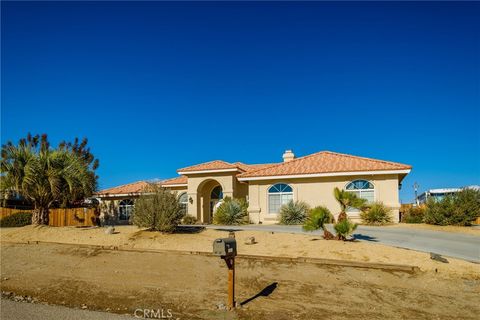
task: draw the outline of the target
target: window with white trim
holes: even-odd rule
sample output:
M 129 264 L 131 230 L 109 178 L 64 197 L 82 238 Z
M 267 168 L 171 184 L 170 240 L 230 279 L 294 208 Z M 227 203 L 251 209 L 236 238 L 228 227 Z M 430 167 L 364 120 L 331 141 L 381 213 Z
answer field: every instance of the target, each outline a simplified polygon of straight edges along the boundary
M 119 202 L 119 220 L 128 220 L 132 213 L 134 208 L 134 201 L 130 199 L 126 199 Z
M 188 196 L 187 192 L 182 192 L 184 193 L 181 193 L 178 199 L 179 202 L 182 209 L 185 213 L 187 212 L 188 202 Z
M 268 207 L 269 213 L 274 214 L 278 213 L 282 205 L 287 203 L 291 200 L 293 200 L 293 191 L 292 187 L 287 184 L 280 183 L 272 186 L 268 189 Z
M 374 186 L 371 182 L 364 180 L 356 180 L 351 182 L 347 185 L 345 189 L 347 192 L 351 192 L 357 195 L 357 197 L 367 200 L 369 202 L 374 202 L 375 200 L 375 193 Z

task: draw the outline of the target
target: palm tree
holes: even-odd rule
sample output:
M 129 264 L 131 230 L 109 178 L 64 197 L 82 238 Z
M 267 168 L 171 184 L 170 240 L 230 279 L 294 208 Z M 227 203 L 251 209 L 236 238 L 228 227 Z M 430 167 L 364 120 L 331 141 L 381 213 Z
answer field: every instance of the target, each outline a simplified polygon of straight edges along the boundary
M 32 216 L 32 224 L 37 225 L 43 224 L 48 225 L 49 220 L 48 210 L 55 205 L 64 207 L 77 201 L 89 196 L 96 190 L 98 178 L 94 172 L 98 166 L 98 162 L 86 147 L 87 142 L 86 138 L 79 144 L 77 138 L 73 144 L 63 142 L 55 149 L 51 148 L 46 135 L 32 137 L 29 133 L 27 138 L 21 139 L 17 146 L 10 142 L 2 146 L 1 173 L 1 182 L 0 189 L 4 192 L 15 192 L 31 202 L 34 208 Z
M 334 238 L 333 234 L 326 229 L 325 224 L 332 222 L 333 218 L 332 214 L 328 208 L 322 206 L 318 206 L 310 210 L 308 217 L 303 226 L 303 230 L 308 231 L 312 231 L 320 229 L 323 230 L 324 236 L 323 234 L 324 239 L 329 240 Z
M 340 205 L 341 211 L 337 219 L 337 222 L 347 219 L 346 209 L 350 207 L 360 209 L 365 207 L 367 200 L 357 197 L 354 193 L 338 189 L 340 188 L 334 187 L 334 196 L 337 201 Z

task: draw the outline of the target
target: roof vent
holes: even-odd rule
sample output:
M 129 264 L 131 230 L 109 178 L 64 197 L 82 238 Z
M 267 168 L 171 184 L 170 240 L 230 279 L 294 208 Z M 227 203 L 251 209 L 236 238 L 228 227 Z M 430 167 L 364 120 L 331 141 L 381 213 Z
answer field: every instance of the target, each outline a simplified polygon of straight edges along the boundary
M 293 150 L 286 150 L 283 155 L 283 158 L 284 162 L 288 162 L 296 158 L 295 157 L 295 156 L 293 152 L 291 151 Z

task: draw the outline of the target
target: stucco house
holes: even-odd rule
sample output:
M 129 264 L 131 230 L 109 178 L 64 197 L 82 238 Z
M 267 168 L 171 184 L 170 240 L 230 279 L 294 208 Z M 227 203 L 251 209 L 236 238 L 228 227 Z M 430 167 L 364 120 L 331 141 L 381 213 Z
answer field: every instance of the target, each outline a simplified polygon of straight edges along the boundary
M 411 170 L 410 165 L 326 151 L 320 152 L 297 158 L 290 149 L 283 154 L 283 161 L 278 163 L 257 164 L 233 163 L 217 160 L 178 169 L 178 177 L 158 182 L 164 187 L 177 193 L 180 201 L 190 215 L 205 223 L 211 223 L 216 204 L 226 196 L 247 199 L 249 206 L 249 216 L 252 223 L 277 223 L 279 219 L 279 208 L 290 200 L 302 200 L 313 206 L 324 205 L 337 215 L 340 208 L 333 195 L 334 187 L 346 190 L 370 201 L 380 201 L 393 209 L 394 220 L 398 222 L 399 203 L 399 190 L 402 181 Z M 127 220 L 133 209 L 135 198 L 140 195 L 147 182 L 142 181 L 100 191 L 96 196 L 102 202 L 110 202 L 117 210 L 119 220 Z M 359 220 L 359 211 L 351 210 L 347 213 L 352 220 Z

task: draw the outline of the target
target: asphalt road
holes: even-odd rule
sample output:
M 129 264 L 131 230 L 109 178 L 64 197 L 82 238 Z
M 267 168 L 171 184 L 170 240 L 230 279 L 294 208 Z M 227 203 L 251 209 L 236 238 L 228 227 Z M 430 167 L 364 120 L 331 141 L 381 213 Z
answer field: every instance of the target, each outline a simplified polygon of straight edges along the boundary
M 100 312 L 85 310 L 66 308 L 68 307 L 49 305 L 20 302 L 16 302 L 9 300 L 1 299 L 1 305 L 0 318 L 3 320 L 36 320 L 43 319 L 66 320 L 115 320 L 136 319 L 132 316 L 120 315 L 104 312 Z
M 460 259 L 472 262 L 480 263 L 480 236 L 457 233 L 427 230 L 414 228 L 358 226 L 353 236 L 360 241 L 374 242 L 395 247 L 410 249 L 425 252 L 431 252 L 446 256 Z M 210 225 L 206 228 L 229 230 L 250 230 L 289 233 L 294 233 L 313 234 L 310 232 L 303 231 L 300 226 L 268 225 L 228 226 L 218 226 Z M 327 228 L 333 232 L 333 226 L 328 224 Z M 312 233 L 321 235 L 323 231 L 315 231 Z

